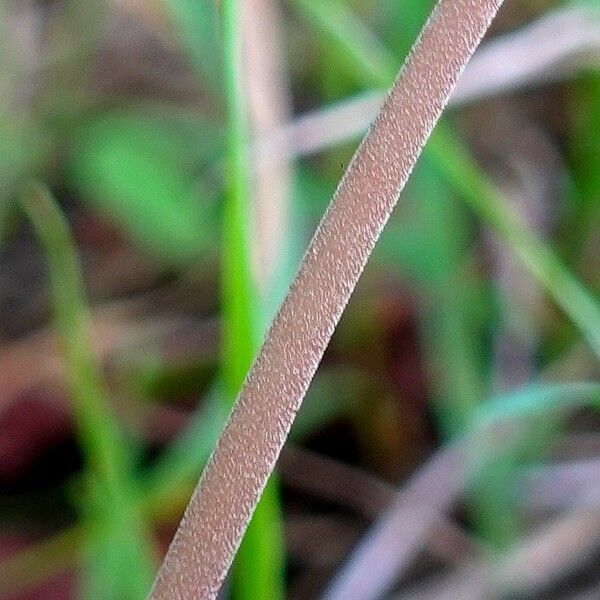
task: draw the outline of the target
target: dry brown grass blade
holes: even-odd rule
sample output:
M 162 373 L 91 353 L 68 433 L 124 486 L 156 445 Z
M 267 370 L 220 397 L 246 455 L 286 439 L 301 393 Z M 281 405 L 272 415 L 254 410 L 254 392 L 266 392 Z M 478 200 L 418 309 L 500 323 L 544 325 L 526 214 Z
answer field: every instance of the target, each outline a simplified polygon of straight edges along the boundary
M 524 504 L 528 510 L 543 513 L 551 511 L 558 511 L 582 509 L 591 509 L 600 507 L 600 461 L 596 458 L 564 462 L 560 462 L 531 469 L 523 474 L 520 484 Z
M 461 73 L 486 31 L 503 0 L 441 0 L 434 10 L 373 125 L 360 146 L 337 190 L 333 200 L 307 251 L 299 272 L 274 322 L 200 482 L 194 493 L 150 594 L 152 600 L 187 600 L 216 598 L 256 504 L 274 466 L 303 398 L 331 336 L 370 254 L 407 180 Z
M 255 0 L 243 4 L 244 54 L 245 79 L 247 83 L 249 121 L 253 138 L 273 137 L 289 118 L 291 102 L 283 52 L 282 18 L 279 2 L 272 0 Z M 253 164 L 254 174 L 253 182 L 254 230 L 252 249 L 255 277 L 262 294 L 270 292 L 280 267 L 281 257 L 287 235 L 287 231 L 291 182 L 290 163 L 271 164 L 255 159 Z M 277 152 L 287 152 L 283 145 Z
M 299 448 L 287 445 L 281 454 L 278 464 L 278 471 L 287 487 L 322 498 L 330 503 L 335 503 L 348 508 L 365 517 L 376 518 L 392 504 L 398 494 L 396 487 L 389 483 L 357 468 L 322 455 Z
M 600 512 L 596 509 L 568 513 L 560 516 L 533 532 L 516 546 L 499 555 L 491 555 L 483 559 L 465 563 L 461 568 L 446 576 L 435 576 L 425 584 L 407 592 L 394 596 L 395 600 L 453 600 L 457 598 L 464 600 L 498 600 L 509 597 L 538 598 L 547 597 L 556 588 L 556 584 L 577 572 L 583 564 L 589 564 L 597 554 L 600 544 Z M 572 590 L 569 598 L 575 597 Z
M 597 69 L 600 55 L 600 15 L 597 8 L 585 7 L 568 7 L 556 10 L 515 32 L 499 36 L 481 45 L 460 80 L 449 101 L 449 107 L 459 107 L 504 94 L 510 94 L 569 79 L 586 69 Z M 255 149 L 259 161 L 274 167 L 299 157 L 317 153 L 357 137 L 365 130 L 379 110 L 384 96 L 380 91 L 371 91 L 298 116 L 277 131 L 258 140 Z
M 386 590 L 404 571 L 439 521 L 441 516 L 454 503 L 461 493 L 470 472 L 465 445 L 460 445 L 440 451 L 415 473 L 388 511 L 374 526 L 356 548 L 347 562 L 327 589 L 323 597 L 327 600 L 367 600 L 381 597 Z

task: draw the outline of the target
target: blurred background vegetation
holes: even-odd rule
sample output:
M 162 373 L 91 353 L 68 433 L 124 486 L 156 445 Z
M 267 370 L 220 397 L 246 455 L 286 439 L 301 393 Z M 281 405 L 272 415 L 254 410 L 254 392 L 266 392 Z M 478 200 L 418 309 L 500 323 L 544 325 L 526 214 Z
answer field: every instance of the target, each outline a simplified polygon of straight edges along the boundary
M 433 5 L 430 0 L 220 0 L 0 0 L 0 598 L 144 599 L 163 553 L 268 325 L 345 167 Z M 385 586 L 403 597 L 571 597 L 590 588 L 600 598 L 600 452 L 598 368 L 600 329 L 600 2 L 507 1 L 418 165 L 356 291 L 311 388 L 276 475 L 269 484 L 237 558 L 224 597 L 266 599 L 319 597 L 365 532 L 411 475 L 418 478 L 430 456 L 498 419 L 512 423 L 491 454 L 478 443 L 470 444 L 479 467 L 471 469 L 456 498 L 449 496 L 412 550 L 411 559 Z M 486 591 L 451 587 L 485 578 Z M 506 564 L 503 577 L 489 577 L 490 568 Z

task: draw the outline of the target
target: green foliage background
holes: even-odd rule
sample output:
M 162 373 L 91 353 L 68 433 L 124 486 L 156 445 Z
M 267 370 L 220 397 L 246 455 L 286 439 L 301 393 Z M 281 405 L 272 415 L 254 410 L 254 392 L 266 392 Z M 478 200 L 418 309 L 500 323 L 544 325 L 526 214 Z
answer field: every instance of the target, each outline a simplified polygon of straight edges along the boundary
M 33 568 L 43 577 L 77 561 L 82 564 L 80 592 L 83 598 L 141 599 L 148 590 L 160 555 L 152 533 L 158 521 L 174 522 L 192 483 L 197 479 L 268 326 L 268 319 L 293 276 L 301 254 L 358 140 L 350 140 L 315 156 L 298 158 L 293 164 L 289 233 L 280 251 L 276 281 L 259 290 L 252 268 L 253 222 L 251 139 L 242 69 L 240 2 L 233 0 L 154 0 L 146 10 L 160 16 L 160 29 L 193 85 L 183 98 L 134 89 L 103 95 L 93 85 L 116 2 L 63 0 L 49 22 L 49 54 L 33 85 L 22 55 L 9 46 L 10 32 L 0 33 L 0 230 L 5 248 L 30 218 L 47 265 L 56 328 L 68 366 L 69 393 L 85 466 L 68 487 L 79 517 L 69 528 L 0 564 L 0 593 L 36 584 Z M 565 172 L 556 222 L 546 236 L 530 229 L 505 199 L 493 175 L 484 169 L 462 133 L 463 110 L 451 111 L 435 132 L 376 251 L 364 285 L 383 279 L 409 290 L 417 300 L 419 337 L 426 366 L 433 418 L 440 443 L 476 430 L 491 418 L 539 415 L 536 427 L 544 435 L 528 437 L 473 478 L 469 501 L 472 530 L 494 548 L 504 548 L 523 533 L 522 516 L 512 493 L 517 472 L 529 463 L 544 460 L 544 450 L 565 430 L 565 410 L 593 404 L 599 395 L 596 384 L 537 381 L 548 367 L 577 351 L 600 358 L 599 264 L 597 251 L 600 226 L 600 73 L 579 72 L 563 86 L 565 100 L 560 115 Z M 218 273 L 223 347 L 207 369 L 196 364 L 199 379 L 151 362 L 130 371 L 123 394 L 136 390 L 147 402 L 160 403 L 159 387 L 169 395 L 183 388 L 202 401 L 186 430 L 147 465 L 144 445 L 112 413 L 109 389 L 91 348 L 88 307 L 77 246 L 62 211 L 68 199 L 113 225 L 131 249 L 170 277 L 203 282 Z M 287 0 L 283 3 L 285 52 L 295 110 L 338 105 L 363 94 L 388 88 L 432 7 L 430 0 L 381 0 L 365 3 L 342 0 Z M 496 396 L 494 339 L 522 313 L 529 323 L 540 317 L 512 304 L 483 263 L 484 232 L 492 232 L 521 264 L 526 277 L 544 291 L 547 308 L 536 339 L 534 384 Z M 237 599 L 283 599 L 287 585 L 280 485 L 271 480 L 234 567 L 230 594 Z M 365 387 L 378 389 L 366 371 L 350 376 L 336 365 L 323 365 L 292 435 L 298 444 L 340 416 L 365 429 L 370 414 L 358 401 Z M 366 319 L 375 356 L 378 324 L 369 320 L 371 297 L 361 288 L 333 346 L 338 349 L 360 337 Z M 559 6 L 543 1 L 535 11 L 514 1 L 507 9 L 526 21 Z M 10 2 L 1 4 L 0 27 L 9 27 Z

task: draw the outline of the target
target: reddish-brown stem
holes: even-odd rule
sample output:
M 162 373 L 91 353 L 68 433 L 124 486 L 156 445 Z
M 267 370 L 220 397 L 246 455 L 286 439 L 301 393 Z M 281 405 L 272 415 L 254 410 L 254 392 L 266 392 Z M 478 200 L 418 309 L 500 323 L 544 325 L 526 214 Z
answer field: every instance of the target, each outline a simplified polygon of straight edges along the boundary
M 150 594 L 151 600 L 195 600 L 216 598 L 250 518 L 277 459 L 293 421 L 326 347 L 369 256 L 407 180 L 461 73 L 486 31 L 503 0 L 440 0 L 423 30 L 379 114 L 356 153 L 308 249 L 298 274 L 272 326 L 198 486 L 193 495 Z

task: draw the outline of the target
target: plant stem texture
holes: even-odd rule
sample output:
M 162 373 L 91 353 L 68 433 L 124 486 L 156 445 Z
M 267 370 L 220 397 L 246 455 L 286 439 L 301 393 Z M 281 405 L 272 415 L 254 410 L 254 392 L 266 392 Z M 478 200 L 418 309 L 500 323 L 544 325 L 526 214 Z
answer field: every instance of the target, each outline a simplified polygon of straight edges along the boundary
M 398 198 L 461 73 L 486 31 L 503 0 L 440 0 L 425 26 L 379 114 L 353 158 L 307 251 L 297 276 L 274 321 L 259 355 L 248 376 L 215 450 L 193 495 L 150 594 L 151 600 L 191 600 L 215 598 L 227 573 L 246 527 L 276 461 L 305 394 L 335 328 L 371 252 Z

